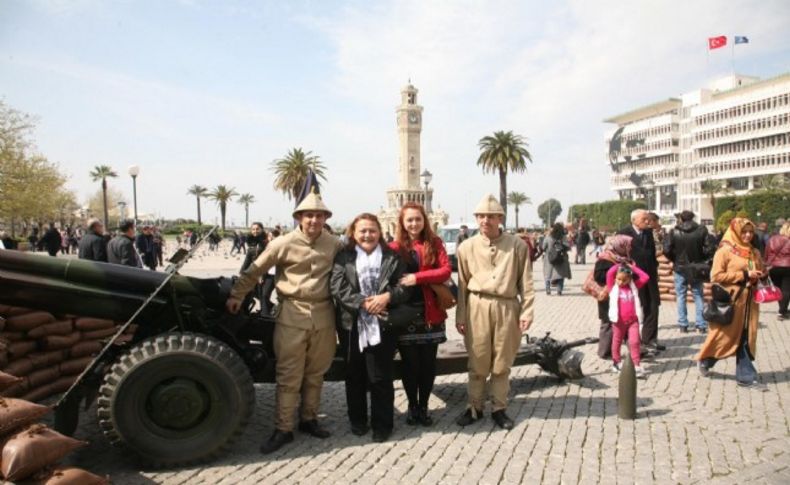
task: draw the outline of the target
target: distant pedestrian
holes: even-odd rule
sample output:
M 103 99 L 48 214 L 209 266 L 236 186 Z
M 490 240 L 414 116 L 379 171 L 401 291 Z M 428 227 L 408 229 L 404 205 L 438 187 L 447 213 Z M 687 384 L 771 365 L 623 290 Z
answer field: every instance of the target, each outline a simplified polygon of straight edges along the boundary
M 6 231 L 0 231 L 0 246 L 2 246 L 2 249 L 10 250 L 14 250 L 18 249 L 18 245 L 16 240 L 10 237 Z
M 589 244 L 591 239 L 589 229 L 582 218 L 575 237 L 575 245 L 576 249 L 575 260 L 575 264 L 586 264 L 586 249 Z
M 595 257 L 601 254 L 604 250 L 604 246 L 606 241 L 604 234 L 597 230 L 593 230 L 592 237 L 593 250 L 589 254 Z
M 551 287 L 556 286 L 558 295 L 562 295 L 564 287 L 564 280 L 572 278 L 568 254 L 570 250 L 570 246 L 565 239 L 565 229 L 562 224 L 558 222 L 553 225 L 550 233 L 544 239 L 541 247 L 544 255 L 543 264 L 543 272 L 546 294 L 551 296 Z
M 141 232 L 136 236 L 135 245 L 142 259 L 143 265 L 153 271 L 156 271 L 156 259 L 153 240 L 153 237 L 150 225 L 144 225 Z
M 55 226 L 54 222 L 50 222 L 48 229 L 38 242 L 39 249 L 45 249 L 50 256 L 56 257 L 58 252 L 60 250 L 62 241 L 60 233 Z
M 135 224 L 133 220 L 124 220 L 119 226 L 118 234 L 108 243 L 107 254 L 109 263 L 122 265 L 139 268 L 143 266 L 142 261 L 135 247 L 134 241 L 135 233 Z
M 108 261 L 106 242 L 104 235 L 104 225 L 98 218 L 92 218 L 87 221 L 86 228 L 86 232 L 79 244 L 78 251 L 78 258 L 94 261 L 104 262 Z
M 790 314 L 788 311 L 788 305 L 790 301 L 790 222 L 785 222 L 781 227 L 778 234 L 771 236 L 766 246 L 766 264 L 769 268 L 769 273 L 774 285 L 781 289 L 782 293 L 782 298 L 779 302 L 779 307 L 778 320 L 784 320 L 790 318 Z

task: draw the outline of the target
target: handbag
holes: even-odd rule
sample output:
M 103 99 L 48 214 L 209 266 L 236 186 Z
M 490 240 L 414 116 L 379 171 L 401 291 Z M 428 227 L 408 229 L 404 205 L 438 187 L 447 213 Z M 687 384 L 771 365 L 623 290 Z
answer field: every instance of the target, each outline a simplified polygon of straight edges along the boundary
M 419 323 L 424 320 L 424 304 L 421 302 L 407 302 L 389 308 L 386 314 L 379 316 L 379 321 L 385 325 L 392 328 L 400 328 L 407 327 L 415 323 Z
M 711 289 L 712 297 L 711 301 L 705 304 L 703 311 L 703 317 L 707 322 L 722 325 L 728 325 L 732 322 L 734 314 L 734 309 L 733 302 L 737 301 L 746 286 L 746 283 L 740 287 L 734 298 L 732 297 L 730 292 L 719 284 L 713 284 Z
M 772 283 L 770 277 L 767 277 L 763 280 L 758 281 L 757 287 L 753 294 L 753 301 L 758 304 L 774 302 L 781 300 L 782 296 L 781 290 Z M 767 281 L 767 284 L 764 282 Z
M 430 287 L 435 293 L 438 305 L 440 309 L 445 311 L 455 306 L 457 302 L 457 287 L 453 281 L 449 279 L 449 283 L 434 284 L 430 284 Z
M 605 300 L 608 296 L 608 292 L 606 287 L 600 285 L 595 281 L 594 276 L 594 269 L 587 276 L 582 286 L 582 290 L 586 293 L 594 298 L 599 302 Z

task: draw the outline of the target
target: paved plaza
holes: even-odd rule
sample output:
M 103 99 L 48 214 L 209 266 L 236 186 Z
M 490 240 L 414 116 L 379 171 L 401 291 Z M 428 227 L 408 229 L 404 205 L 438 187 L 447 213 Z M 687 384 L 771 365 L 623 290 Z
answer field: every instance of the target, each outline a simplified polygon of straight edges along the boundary
M 430 429 L 405 425 L 406 397 L 399 381 L 396 385 L 396 428 L 390 442 L 373 444 L 370 435 L 359 437 L 351 434 L 346 415 L 343 383 L 326 383 L 323 394 L 322 419 L 334 435 L 323 441 L 296 432 L 296 441 L 270 456 L 259 455 L 258 445 L 272 433 L 274 385 L 256 385 L 257 408 L 248 428 L 227 454 L 209 464 L 171 470 L 141 470 L 130 455 L 110 445 L 98 430 L 94 408 L 83 413 L 77 436 L 90 442 L 88 447 L 72 454 L 69 462 L 109 476 L 116 484 L 158 484 L 353 483 L 407 484 L 414 483 L 610 483 L 790 483 L 790 355 L 790 322 L 775 321 L 775 303 L 762 312 L 756 365 L 767 390 L 741 388 L 734 383 L 734 358 L 720 363 L 708 379 L 700 376 L 692 359 L 705 337 L 676 331 L 674 303 L 661 305 L 660 338 L 669 348 L 658 358 L 644 363 L 649 376 L 638 384 L 638 415 L 636 421 L 624 421 L 617 418 L 617 376 L 610 372 L 610 362 L 598 359 L 595 345 L 583 346 L 585 379 L 564 384 L 533 365 L 513 369 L 509 413 L 517 425 L 509 432 L 496 428 L 487 411 L 485 419 L 466 428 L 457 427 L 453 419 L 466 408 L 466 374 L 439 377 L 429 406 L 437 423 Z M 598 323 L 595 301 L 581 292 L 580 285 L 592 265 L 575 266 L 573 278 L 562 297 L 545 295 L 538 270 L 536 274 L 536 321 L 530 333 L 537 336 L 550 331 L 555 338 L 574 339 L 597 335 Z M 241 261 L 219 253 L 189 262 L 183 273 L 197 276 L 232 275 Z M 453 329 L 451 339 L 461 339 Z

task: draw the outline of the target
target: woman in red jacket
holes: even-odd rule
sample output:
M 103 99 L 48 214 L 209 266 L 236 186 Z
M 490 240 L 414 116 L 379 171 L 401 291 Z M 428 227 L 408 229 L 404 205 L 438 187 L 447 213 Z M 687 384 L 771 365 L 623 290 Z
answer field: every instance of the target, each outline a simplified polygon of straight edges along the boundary
M 428 413 L 428 405 L 436 374 L 436 357 L 439 344 L 446 341 L 445 322 L 447 313 L 439 307 L 436 296 L 430 285 L 445 283 L 450 277 L 452 272 L 450 262 L 441 239 L 437 237 L 431 227 L 424 209 L 420 204 L 410 202 L 401 207 L 395 241 L 390 243 L 390 247 L 397 252 L 406 264 L 406 273 L 399 283 L 404 286 L 420 285 L 422 291 L 414 291 L 414 300 L 424 303 L 424 318 L 407 327 L 398 338 L 398 347 L 402 362 L 402 382 L 408 397 L 409 407 L 407 424 L 429 426 L 434 423 Z

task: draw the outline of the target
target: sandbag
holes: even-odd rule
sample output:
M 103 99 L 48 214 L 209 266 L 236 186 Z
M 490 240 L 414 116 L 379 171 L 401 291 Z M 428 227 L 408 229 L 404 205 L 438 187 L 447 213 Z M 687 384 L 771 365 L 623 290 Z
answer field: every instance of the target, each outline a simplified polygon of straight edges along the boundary
M 111 320 L 83 317 L 75 318 L 74 325 L 77 330 L 86 331 L 98 330 L 110 328 L 114 327 L 115 323 Z
M 9 363 L 8 356 L 6 351 L 0 351 L 0 369 L 1 369 L 5 368 L 8 364 Z
M 70 452 L 87 444 L 86 442 L 77 440 L 63 435 L 41 424 L 36 424 L 12 436 L 3 447 L 2 456 L 2 464 L 0 468 L 6 480 L 21 480 L 29 477 L 47 467 L 57 462 Z
M 37 341 L 43 350 L 50 350 L 65 349 L 73 346 L 81 340 L 81 334 L 78 330 L 68 335 L 51 335 L 43 337 Z
M 32 362 L 34 369 L 39 369 L 58 364 L 66 358 L 66 350 L 53 350 L 51 351 L 29 353 L 26 358 Z
M 36 370 L 27 376 L 30 384 L 31 389 L 54 382 L 58 378 L 60 377 L 60 372 L 59 365 L 54 365 L 54 366 Z
M 0 315 L 1 315 L 7 318 L 10 317 L 24 314 L 33 312 L 33 310 L 28 308 L 22 307 L 17 307 L 8 305 L 4 305 L 0 304 Z
M 61 320 L 39 326 L 28 331 L 27 334 L 28 338 L 38 338 L 50 335 L 69 335 L 74 331 L 73 320 Z
M 661 301 L 675 302 L 676 301 L 676 297 L 675 295 L 663 293 L 659 297 Z
M 28 331 L 41 325 L 53 322 L 55 319 L 53 315 L 47 312 L 39 311 L 34 311 L 34 312 L 8 317 L 6 324 L 7 329 L 14 331 Z
M 8 364 L 8 365 L 4 367 L 4 371 L 15 376 L 26 376 L 35 369 L 32 362 L 28 357 L 24 357 Z
M 93 359 L 93 356 L 87 356 L 69 360 L 61 363 L 59 367 L 61 375 L 66 376 L 78 374 L 82 372 Z
M 26 484 L 33 485 L 109 485 L 109 479 L 93 474 L 85 470 L 79 468 L 61 465 L 53 468 L 48 468 L 32 476 Z
M 82 333 L 82 340 L 98 340 L 106 338 L 112 336 L 116 333 L 118 329 L 114 327 L 103 329 L 90 331 Z
M 17 398 L 22 395 L 29 391 L 29 382 L 25 376 L 22 381 L 9 387 L 4 391 L 0 393 L 1 397 L 12 398 Z
M 25 356 L 30 353 L 36 350 L 38 346 L 35 340 L 23 340 L 21 341 L 11 342 L 8 347 L 8 352 L 9 360 L 12 361 Z
M 23 380 L 22 378 L 0 371 L 0 392 L 4 391 L 11 386 L 22 382 Z
M 657 271 L 657 273 L 659 277 L 666 276 L 670 276 L 672 275 L 672 271 L 669 269 L 663 269 L 659 268 Z
M 0 332 L 2 332 L 5 328 L 6 323 L 6 319 L 4 317 L 0 316 Z
M 80 357 L 93 355 L 96 354 L 102 350 L 103 346 L 100 341 L 81 341 L 76 344 L 68 351 L 69 355 L 72 359 Z
M 131 323 L 124 332 L 124 334 L 134 334 L 137 330 L 139 327 L 139 325 L 137 324 Z
M 37 421 L 43 416 L 52 410 L 48 407 L 19 399 L 11 398 L 0 398 L 0 436 L 6 435 L 10 432 L 18 429 Z
M 62 393 L 69 389 L 74 382 L 78 377 L 78 375 L 72 375 L 68 376 L 64 376 L 52 382 L 30 390 L 24 394 L 21 395 L 20 398 L 28 401 L 35 402 L 42 400 L 52 395 Z
M 13 342 L 25 340 L 25 332 L 8 331 L 4 331 L 0 333 L 0 338 L 7 342 Z

